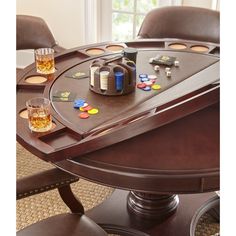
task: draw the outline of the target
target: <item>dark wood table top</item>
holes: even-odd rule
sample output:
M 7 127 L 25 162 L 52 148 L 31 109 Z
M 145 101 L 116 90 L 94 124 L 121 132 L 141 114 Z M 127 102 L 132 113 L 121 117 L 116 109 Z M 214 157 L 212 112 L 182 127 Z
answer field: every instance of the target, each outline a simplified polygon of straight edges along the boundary
M 192 193 L 219 190 L 219 45 L 207 43 L 166 39 L 162 40 L 153 40 L 141 40 L 117 44 L 111 43 L 105 43 L 85 46 L 68 50 L 56 56 L 56 71 L 53 77 L 42 83 L 28 83 L 27 79 L 33 76 L 38 76 L 34 65 L 29 66 L 20 73 L 17 79 L 17 140 L 30 151 L 42 159 L 53 163 L 60 168 L 96 182 L 125 189 L 133 189 L 142 191 L 166 193 Z M 146 92 L 136 88 L 135 92 L 121 96 L 104 96 L 89 90 L 89 67 L 96 58 L 104 58 L 108 59 L 121 53 L 119 50 L 110 51 L 111 46 L 133 47 L 138 49 L 136 69 L 137 73 L 137 82 L 139 73 L 156 74 L 158 82 L 161 86 L 161 90 Z M 29 98 L 43 96 L 49 98 L 52 102 L 52 112 L 55 128 L 45 133 L 33 133 L 28 129 L 27 119 L 21 117 L 25 110 L 25 103 Z M 52 101 L 52 96 L 58 90 L 64 90 L 76 93 L 76 98 L 83 98 L 90 104 L 99 109 L 99 113 L 85 120 L 77 118 L 79 113 L 73 106 L 73 102 L 60 102 Z M 157 74 L 148 59 L 158 55 L 176 56 L 180 63 L 180 67 L 172 67 L 172 78 L 166 79 L 163 65 Z M 74 79 L 67 76 L 77 72 L 83 72 L 88 76 L 83 79 Z M 186 45 L 186 49 L 174 49 L 172 44 L 179 43 Z

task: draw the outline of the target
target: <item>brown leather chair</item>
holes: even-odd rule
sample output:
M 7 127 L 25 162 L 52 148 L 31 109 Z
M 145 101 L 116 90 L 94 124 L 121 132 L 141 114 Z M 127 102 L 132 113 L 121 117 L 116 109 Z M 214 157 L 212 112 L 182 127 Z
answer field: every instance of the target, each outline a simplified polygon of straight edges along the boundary
M 33 16 L 21 15 L 16 15 L 16 32 L 17 36 L 16 47 L 17 50 L 24 49 L 34 49 L 42 47 L 49 47 L 54 48 L 56 52 L 66 50 L 57 44 L 51 32 L 46 23 L 42 18 Z M 57 188 L 68 188 L 70 184 L 79 180 L 79 178 L 65 172 L 55 168 L 53 168 L 46 171 L 40 171 L 33 175 L 22 178 L 17 180 L 17 190 L 16 195 L 17 199 L 19 199 L 30 196 L 35 194 L 40 193 Z
M 56 168 L 55 168 L 44 171 L 42 171 L 33 175 L 22 178 L 17 181 L 17 199 L 19 199 L 53 189 L 57 188 L 62 199 L 70 209 L 72 213 L 67 213 L 56 215 L 35 223 L 17 232 L 16 236 L 62 236 L 78 236 L 76 235 L 85 236 L 107 236 L 107 233 L 103 229 L 90 219 L 84 215 L 84 210 L 83 206 L 79 200 L 74 195 L 69 184 L 76 181 L 80 179 L 67 173 Z
M 69 193 L 73 199 L 74 198 L 70 188 L 70 184 L 79 180 L 79 178 L 56 168 L 50 168 L 52 169 L 37 172 L 38 173 L 18 179 L 17 182 L 16 196 L 17 200 L 57 188 L 63 200 L 67 203 Z M 46 24 L 44 20 L 38 17 L 21 15 L 17 15 L 16 20 L 17 30 L 16 28 L 17 39 L 16 50 L 25 49 L 35 49 L 39 47 L 56 47 L 57 52 L 64 50 L 63 48 L 57 45 L 53 36 L 51 32 Z M 77 211 L 78 207 L 73 208 L 71 205 L 72 211 Z
M 55 52 L 56 53 L 57 53 L 62 51 L 66 49 L 60 46 L 59 46 L 45 21 L 42 18 L 34 16 L 24 15 L 17 15 L 16 18 L 16 50 L 31 49 L 43 48 L 46 47 L 53 48 Z
M 56 168 L 53 168 L 45 171 L 40 171 L 37 173 L 17 180 L 17 185 L 16 198 L 19 199 L 24 198 L 29 196 L 47 191 L 58 188 L 60 194 L 63 195 L 64 189 L 70 189 L 70 184 L 79 180 L 79 178 Z M 16 28 L 17 39 L 16 50 L 25 49 L 35 49 L 41 47 L 49 47 L 56 48 L 56 52 L 66 50 L 57 45 L 55 40 L 52 34 L 45 21 L 41 18 L 33 16 L 17 15 L 16 18 L 16 23 L 17 29 Z
M 19 199 L 53 189 L 57 188 L 62 199 L 70 209 L 72 213 L 67 213 L 56 215 L 35 223 L 17 232 L 16 236 L 69 236 L 78 236 L 76 235 L 85 236 L 107 236 L 107 233 L 103 229 L 90 219 L 84 215 L 84 210 L 83 206 L 79 200 L 75 197 L 69 184 L 78 180 L 78 178 L 58 169 L 54 168 L 49 170 L 45 171 L 29 176 L 17 180 L 17 199 Z
M 58 53 L 66 49 L 62 47 L 56 42 L 56 41 L 46 22 L 41 18 L 39 17 L 27 15 L 16 15 L 16 50 L 32 49 L 43 48 L 53 48 L 56 54 L 57 53 Z M 17 69 L 17 74 L 21 72 L 23 70 L 18 68 Z
M 54 216 L 48 218 L 31 225 L 17 232 L 17 236 L 69 236 L 67 235 L 73 236 L 77 235 L 84 236 L 104 236 L 108 234 L 103 229 L 90 219 L 84 215 L 84 209 L 82 204 L 74 195 L 71 189 L 70 184 L 79 180 L 79 178 L 56 168 L 50 168 L 52 169 L 41 171 L 32 175 L 21 178 L 17 180 L 17 187 L 16 196 L 17 200 L 57 188 L 62 199 L 70 209 L 72 213 L 67 213 Z M 16 48 L 17 50 L 26 49 L 34 49 L 42 47 L 49 47 L 54 49 L 56 54 L 57 53 L 65 49 L 57 44 L 52 34 L 44 20 L 38 17 L 22 15 L 18 15 L 16 18 L 17 22 L 17 41 Z
M 25 228 L 17 232 L 16 236 L 108 236 L 108 234 L 99 226 L 89 218 L 83 214 L 77 214 L 66 213 L 50 217 L 44 220 L 40 221 Z
M 166 7 L 158 8 L 154 9 L 147 13 L 143 21 L 138 34 L 138 38 L 170 38 L 191 40 L 200 41 L 210 42 L 215 43 L 220 43 L 220 12 L 208 9 L 195 7 L 175 6 L 171 7 Z

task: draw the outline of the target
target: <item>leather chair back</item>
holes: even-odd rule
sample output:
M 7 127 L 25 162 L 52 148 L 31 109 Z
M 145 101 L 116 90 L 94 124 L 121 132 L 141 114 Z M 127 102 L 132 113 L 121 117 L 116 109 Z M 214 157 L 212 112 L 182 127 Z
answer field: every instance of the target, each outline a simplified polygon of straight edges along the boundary
M 158 8 L 154 9 L 147 13 L 141 26 L 138 34 L 138 38 L 170 38 L 192 40 L 209 42 L 216 43 L 220 43 L 220 12 L 208 9 L 195 7 L 188 7 L 174 6 L 172 7 L 168 7 Z
M 33 16 L 23 15 L 17 15 L 16 18 L 16 24 L 17 28 L 16 37 L 16 50 L 30 49 L 34 49 L 48 47 L 52 48 L 56 46 L 56 42 L 51 32 L 46 23 L 42 18 Z

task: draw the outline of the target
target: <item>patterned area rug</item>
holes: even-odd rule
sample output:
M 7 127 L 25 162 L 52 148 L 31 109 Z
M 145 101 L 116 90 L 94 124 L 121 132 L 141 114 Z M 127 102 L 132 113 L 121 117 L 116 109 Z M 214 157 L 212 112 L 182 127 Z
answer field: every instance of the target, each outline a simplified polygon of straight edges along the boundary
M 27 226 L 45 218 L 58 214 L 62 213 L 69 212 L 69 210 L 61 199 L 56 189 L 47 192 L 22 199 L 17 201 L 16 206 L 16 230 L 19 230 Z M 112 193 L 114 189 L 100 185 L 81 179 L 79 181 L 71 185 L 73 191 L 80 199 L 86 211 L 87 210 L 94 207 L 106 199 Z M 17 143 L 17 158 L 17 166 L 16 170 L 18 178 L 35 173 L 41 170 L 52 168 L 52 165 L 41 160 L 30 153 Z M 197 229 L 196 236 L 211 236 L 216 235 L 219 231 L 219 225 L 210 215 L 206 214 L 200 219 Z
M 31 224 L 48 217 L 58 214 L 70 211 L 61 199 L 57 190 L 56 189 L 22 199 L 17 201 L 16 206 L 16 214 L 17 220 L 16 224 L 17 230 L 19 230 Z M 114 190 L 111 188 L 100 185 L 81 179 L 78 182 L 71 184 L 71 187 L 76 196 L 78 196 L 84 206 L 85 210 L 92 208 L 97 205 L 109 196 Z M 45 170 L 53 167 L 52 165 L 41 160 L 30 153 L 17 143 L 17 166 L 16 170 L 17 174 L 17 179 L 37 172 L 40 170 Z
M 206 213 L 200 219 L 196 228 L 196 231 L 195 236 L 219 236 L 221 235 L 217 233 L 220 231 L 220 225 L 216 221 L 210 214 Z

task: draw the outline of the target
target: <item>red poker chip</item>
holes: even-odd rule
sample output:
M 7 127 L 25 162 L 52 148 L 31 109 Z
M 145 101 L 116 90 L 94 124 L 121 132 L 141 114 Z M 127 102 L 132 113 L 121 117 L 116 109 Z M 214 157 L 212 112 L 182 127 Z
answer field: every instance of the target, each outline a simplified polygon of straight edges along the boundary
M 136 85 L 138 86 L 136 87 L 141 89 L 146 87 L 146 84 L 144 83 L 139 83 Z
M 88 106 L 84 107 L 83 108 L 84 111 L 88 111 L 92 109 L 92 108 L 89 104 Z
M 87 112 L 83 112 L 79 114 L 79 116 L 81 119 L 85 119 L 89 118 L 89 114 Z

